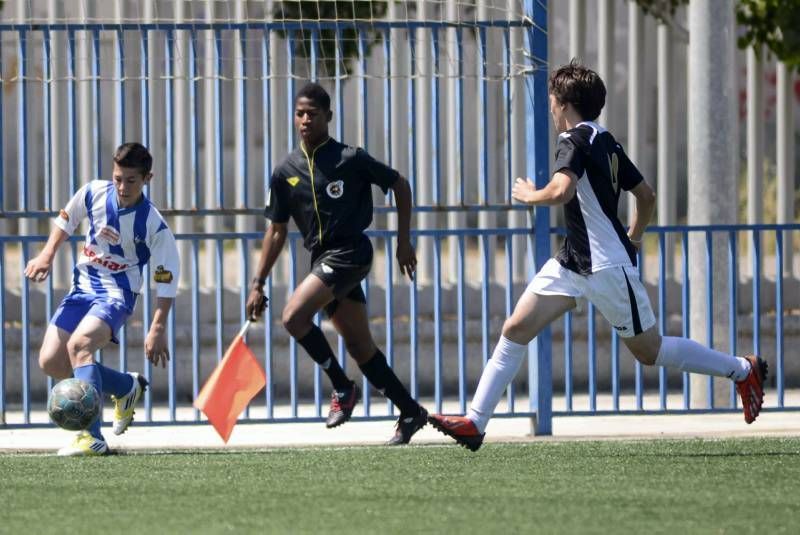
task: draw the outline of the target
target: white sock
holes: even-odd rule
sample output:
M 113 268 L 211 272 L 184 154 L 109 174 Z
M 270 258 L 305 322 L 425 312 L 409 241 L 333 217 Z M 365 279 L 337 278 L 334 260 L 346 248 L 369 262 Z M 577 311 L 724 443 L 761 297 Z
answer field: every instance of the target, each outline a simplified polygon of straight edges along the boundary
M 483 433 L 501 397 L 521 366 L 527 346 L 518 344 L 501 335 L 491 358 L 487 363 L 483 371 L 469 410 L 467 416 L 476 426 L 479 432 Z
M 735 381 L 740 381 L 746 378 L 750 370 L 750 364 L 746 359 L 729 355 L 706 347 L 690 339 L 664 336 L 655 364 L 659 366 L 678 368 L 682 371 L 730 378 Z

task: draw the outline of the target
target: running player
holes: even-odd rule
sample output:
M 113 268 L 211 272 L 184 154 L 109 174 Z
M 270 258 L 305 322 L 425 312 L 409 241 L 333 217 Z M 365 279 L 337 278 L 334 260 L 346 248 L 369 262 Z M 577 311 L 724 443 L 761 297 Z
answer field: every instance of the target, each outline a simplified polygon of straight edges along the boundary
M 304 86 L 295 97 L 294 124 L 300 138 L 300 145 L 272 173 L 265 215 L 271 222 L 264 236 L 261 255 L 246 307 L 248 316 L 257 318 L 267 304 L 262 288 L 285 243 L 289 217 L 293 218 L 304 239 L 304 245 L 311 253 L 311 272 L 294 291 L 282 313 L 282 324 L 330 378 L 333 389 L 326 425 L 331 429 L 349 420 L 361 394 L 357 385 L 345 375 L 322 331 L 313 321 L 315 315 L 324 308 L 338 333 L 343 337 L 348 351 L 370 383 L 392 401 L 400 412 L 395 434 L 387 444 L 407 444 L 413 435 L 426 424 L 427 412 L 414 400 L 389 366 L 385 357 L 374 342 L 369 327 L 365 297 L 360 284 L 370 271 L 373 257 L 372 245 L 363 231 L 370 225 L 373 215 L 371 186 L 375 184 L 385 192 L 393 191 L 398 213 L 397 259 L 401 272 L 412 278 L 416 267 L 416 255 L 410 240 L 411 193 L 408 182 L 397 171 L 374 159 L 364 150 L 348 146 L 332 139 L 328 133 L 328 124 L 331 120 L 330 97 L 322 86 L 311 83 Z
M 688 339 L 660 335 L 645 289 L 639 278 L 636 253 L 655 206 L 655 194 L 611 134 L 595 122 L 605 103 L 606 90 L 602 80 L 595 72 L 574 62 L 555 70 L 549 80 L 549 106 L 559 136 L 552 179 L 543 189 L 537 190 L 533 181 L 517 178 L 512 191 L 513 199 L 532 205 L 564 205 L 567 235 L 562 248 L 555 258 L 549 260 L 536 275 L 518 302 L 512 315 L 505 321 L 500 339 L 482 374 L 468 414 L 462 417 L 430 414 L 429 423 L 473 452 L 481 446 L 486 426 L 506 388 L 518 370 L 527 351 L 527 345 L 546 326 L 576 305 L 576 299 L 583 297 L 593 303 L 614 328 L 635 357 L 641 364 L 671 367 L 687 372 L 727 377 L 734 381 L 742 400 L 745 422 L 752 423 L 759 414 L 763 401 L 763 386 L 767 371 L 766 362 L 757 356 L 736 357 L 710 349 Z M 632 224 L 627 232 L 616 216 L 620 190 L 630 191 L 635 196 L 636 210 Z

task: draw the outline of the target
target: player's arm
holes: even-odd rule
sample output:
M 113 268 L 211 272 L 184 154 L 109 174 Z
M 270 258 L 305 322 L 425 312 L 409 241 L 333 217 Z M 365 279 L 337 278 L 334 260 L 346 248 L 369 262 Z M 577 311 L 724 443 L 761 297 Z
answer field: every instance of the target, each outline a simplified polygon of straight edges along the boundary
M 53 260 L 57 251 L 62 243 L 67 240 L 87 214 L 85 201 L 87 189 L 91 187 L 89 183 L 81 188 L 76 193 L 59 213 L 58 217 L 54 221 L 54 227 L 42 251 L 35 257 L 29 261 L 24 270 L 24 276 L 35 282 L 41 282 L 45 280 L 51 271 Z
M 517 178 L 512 189 L 512 197 L 521 202 L 532 205 L 560 205 L 569 202 L 575 194 L 577 185 L 578 178 L 574 172 L 566 167 L 554 173 L 552 178 L 545 187 L 541 189 L 537 189 L 535 183 L 529 178 L 524 179 Z
M 169 353 L 166 332 L 167 319 L 175 298 L 158 297 L 154 314 L 145 342 L 145 351 L 146 357 L 152 364 L 157 366 L 160 362 L 163 368 L 166 364 L 170 357 Z
M 629 190 L 633 195 L 635 199 L 635 208 L 628 233 L 628 235 L 633 244 L 638 248 L 641 244 L 642 236 L 653 215 L 656 204 L 656 198 L 655 193 L 648 183 L 642 179 L 636 186 Z
M 51 271 L 53 260 L 57 251 L 61 244 L 69 238 L 68 234 L 56 226 L 51 232 L 47 242 L 42 251 L 35 257 L 29 261 L 24 270 L 24 275 L 29 279 L 35 282 L 41 282 L 45 280 Z
M 266 306 L 266 299 L 263 289 L 266 279 L 280 254 L 285 243 L 288 231 L 288 223 L 271 222 L 264 235 L 260 257 L 251 286 L 246 306 L 246 313 L 249 318 L 258 320 Z
M 178 282 L 180 273 L 180 265 L 179 254 L 174 236 L 167 226 L 162 223 L 151 239 L 149 246 L 151 252 L 150 265 L 155 267 L 152 277 L 156 287 L 156 306 L 144 346 L 146 358 L 154 365 L 161 363 L 162 367 L 166 367 L 167 362 L 170 358 L 167 336 L 167 320 L 177 293 Z
M 630 160 L 623 150 L 621 145 L 617 144 L 616 154 L 618 159 L 618 176 L 620 187 L 634 196 L 634 209 L 628 233 L 630 240 L 637 249 L 640 247 L 643 234 L 653 215 L 656 204 L 655 194 L 638 169 Z
M 398 240 L 396 256 L 401 272 L 413 280 L 415 270 L 417 261 L 415 251 L 410 239 L 410 226 L 412 202 L 411 190 L 408 182 L 403 176 L 399 176 L 390 187 L 394 193 L 398 216 Z
M 355 157 L 362 171 L 371 183 L 379 186 L 385 195 L 391 189 L 394 193 L 395 200 L 398 216 L 398 239 L 396 255 L 401 273 L 406 274 L 412 281 L 416 268 L 416 254 L 410 239 L 410 227 L 412 204 L 411 188 L 407 180 L 394 169 L 384 163 L 377 160 L 362 149 L 357 149 Z

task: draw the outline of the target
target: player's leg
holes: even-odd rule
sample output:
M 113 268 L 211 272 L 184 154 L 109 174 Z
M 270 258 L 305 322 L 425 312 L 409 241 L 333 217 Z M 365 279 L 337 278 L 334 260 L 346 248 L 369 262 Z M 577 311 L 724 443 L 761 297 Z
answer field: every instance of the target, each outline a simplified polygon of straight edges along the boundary
M 82 294 L 75 294 L 69 293 L 61 302 L 52 317 L 45 334 L 39 356 L 39 365 L 44 372 L 55 379 L 61 380 L 72 376 L 72 368 L 67 347 L 67 343 L 70 337 L 91 307 L 92 299 Z
M 72 376 L 72 369 L 67 349 L 67 342 L 70 336 L 69 332 L 51 323 L 47 329 L 40 349 L 38 363 L 43 372 L 57 381 L 63 380 Z
M 331 320 L 336 329 L 343 338 L 348 352 L 357 363 L 370 384 L 391 400 L 400 412 L 395 434 L 387 444 L 395 445 L 408 443 L 413 435 L 426 424 L 427 412 L 416 402 L 388 364 L 385 356 L 375 344 L 370 331 L 364 295 L 359 285 L 347 297 L 337 300 L 335 311 L 329 311 Z
M 528 344 L 543 329 L 562 314 L 576 306 L 575 298 L 582 296 L 575 282 L 576 275 L 562 266 L 554 259 L 550 259 L 535 276 L 517 303 L 511 316 L 505 321 L 500 339 L 484 369 L 467 415 L 463 417 L 448 417 L 432 414 L 428 420 L 435 427 L 472 451 L 477 450 L 482 443 L 485 429 L 504 391 L 513 379 L 522 363 Z
M 86 315 L 71 335 L 67 343 L 67 349 L 75 378 L 82 380 L 92 385 L 100 393 L 102 401 L 103 387 L 102 376 L 98 366 L 94 361 L 93 353 L 103 347 L 111 340 L 111 329 L 108 324 L 96 316 Z M 108 452 L 108 447 L 101 432 L 102 416 L 102 402 L 101 404 L 101 415 L 97 420 L 87 431 L 81 431 L 70 445 L 59 450 L 58 454 L 68 456 L 93 455 L 101 455 Z
M 136 406 L 147 388 L 148 383 L 144 377 L 134 372 L 121 372 L 94 362 L 93 365 L 100 373 L 104 393 L 109 394 L 114 402 L 114 415 L 112 427 L 114 434 L 119 435 L 125 432 L 133 420 Z M 130 297 L 128 301 L 112 298 L 95 298 L 86 318 L 92 317 L 106 324 L 110 330 L 110 341 L 118 345 L 117 334 L 133 311 L 135 304 L 135 297 Z
M 763 381 L 766 374 L 766 364 L 756 356 L 744 358 L 729 355 L 706 347 L 690 339 L 660 335 L 656 326 L 655 318 L 645 289 L 639 278 L 637 269 L 633 267 L 603 269 L 587 278 L 586 295 L 612 324 L 635 358 L 643 364 L 676 368 L 682 371 L 730 378 L 735 381 L 742 397 L 746 422 L 751 423 L 759 413 L 763 400 Z
M 487 425 L 504 392 L 520 368 L 527 351 L 527 344 L 534 338 L 548 325 L 576 305 L 575 297 L 567 295 L 542 295 L 534 293 L 529 288 L 517 303 L 514 311 L 504 324 L 501 337 L 483 371 L 467 415 L 463 417 L 452 417 L 433 414 L 429 418 L 429 422 L 435 427 L 469 449 L 475 451 L 481 446 Z
M 483 371 L 469 410 L 467 416 L 473 422 L 480 433 L 484 432 L 485 428 L 504 392 L 518 371 L 527 353 L 528 345 L 545 327 L 576 305 L 574 297 L 563 295 L 540 295 L 527 290 L 518 301 L 512 314 L 504 323 L 502 333 L 492 355 Z
M 638 360 L 644 364 L 675 368 L 685 372 L 709 375 L 729 378 L 735 382 L 742 401 L 746 423 L 752 423 L 760 412 L 763 402 L 763 386 L 767 373 L 767 363 L 758 356 L 737 357 L 704 346 L 690 339 L 670 336 L 660 336 L 656 327 L 652 327 L 643 333 L 630 338 L 623 338 L 624 342 Z
M 350 414 L 360 395 L 354 383 L 346 376 L 322 331 L 313 321 L 314 316 L 327 304 L 334 300 L 333 289 L 312 273 L 303 280 L 293 293 L 283 311 L 282 322 L 286 329 L 298 342 L 315 362 L 323 369 L 330 379 L 334 389 L 333 397 L 338 400 L 340 396 L 343 404 L 349 408 Z M 349 419 L 349 413 L 346 418 L 329 418 L 328 427 L 334 427 Z
M 129 410 L 119 411 L 120 407 L 115 405 L 115 431 L 121 426 L 126 428 L 132 419 L 133 407 L 146 386 L 146 381 L 134 374 L 123 373 L 104 366 L 94 361 L 94 353 L 112 341 L 116 342 L 116 333 L 129 316 L 132 310 L 133 303 L 126 305 L 124 301 L 94 296 L 86 314 L 75 329 L 67 342 L 67 349 L 75 377 L 91 384 L 101 393 L 111 394 L 115 399 L 127 400 L 123 405 L 130 405 Z M 107 453 L 108 449 L 101 432 L 102 418 L 99 419 L 90 427 L 87 434 L 80 434 L 72 445 L 61 450 L 58 454 L 67 455 L 82 455 Z M 127 420 L 120 424 L 120 414 Z

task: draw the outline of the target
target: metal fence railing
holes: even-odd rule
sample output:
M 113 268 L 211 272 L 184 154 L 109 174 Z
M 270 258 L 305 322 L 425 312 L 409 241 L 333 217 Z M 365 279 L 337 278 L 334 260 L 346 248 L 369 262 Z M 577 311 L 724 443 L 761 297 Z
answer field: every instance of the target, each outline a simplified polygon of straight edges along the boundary
M 521 255 L 532 272 L 534 235 L 526 228 L 414 230 L 414 240 L 432 240 L 434 276 L 429 287 L 402 280 L 393 266 L 394 232 L 370 230 L 376 252 L 373 272 L 364 283 L 375 339 L 412 393 L 435 410 L 465 410 L 503 322 L 528 282 L 514 278 L 512 264 Z M 703 325 L 707 342 L 730 352 L 763 354 L 773 370 L 764 410 L 800 410 L 786 395 L 800 380 L 800 364 L 796 350 L 787 349 L 786 338 L 800 338 L 799 295 L 793 291 L 800 282 L 783 272 L 785 242 L 800 238 L 800 224 L 788 225 L 731 225 L 656 227 L 650 230 L 639 258 L 661 332 L 691 336 L 693 306 L 712 313 L 718 300 L 724 300 L 727 311 L 722 319 L 709 313 Z M 197 422 L 203 415 L 187 407 L 243 321 L 249 267 L 254 265 L 260 233 L 178 234 L 179 242 L 188 247 L 191 270 L 182 276 L 183 288 L 168 323 L 171 360 L 165 374 L 151 368 L 143 358 L 142 341 L 153 310 L 149 292 L 144 292 L 134 317 L 121 332 L 120 345 L 107 347 L 98 358 L 121 370 L 142 371 L 153 384 L 144 401 L 143 420 L 159 424 Z M 715 399 L 715 382 L 705 379 L 698 385 L 685 374 L 670 377 L 664 368 L 647 371 L 630 357 L 622 361 L 619 339 L 589 305 L 582 311 L 570 313 L 556 323 L 551 341 L 539 355 L 541 344 L 532 343 L 527 376 L 523 373 L 510 387 L 499 417 L 529 416 L 543 423 L 537 402 L 543 397 L 555 404 L 554 415 L 705 412 L 737 410 L 733 388 Z M 6 426 L 43 425 L 36 415 L 45 405 L 48 382 L 35 363 L 42 332 L 64 290 L 54 289 L 51 278 L 39 289 L 17 274 L 47 237 L 0 236 L 2 298 L 0 297 L 0 415 Z M 280 324 L 280 311 L 288 293 L 307 272 L 300 255 L 301 238 L 293 232 L 287 242 L 288 285 L 270 279 L 265 289 L 271 303 L 266 320 L 250 331 L 248 341 L 267 371 L 268 387 L 251 405 L 243 419 L 253 421 L 302 421 L 322 419 L 328 389 L 313 362 L 301 353 Z M 370 395 L 369 385 L 364 381 L 364 406 L 357 418 L 392 418 L 392 407 Z M 450 282 L 444 280 L 443 251 L 454 245 L 458 262 Z M 205 288 L 201 282 L 201 272 L 215 263 L 215 283 Z M 751 277 L 742 275 L 749 253 L 740 243 L 753 243 Z M 348 370 L 345 348 L 341 340 L 334 346 L 344 367 Z M 504 284 L 497 284 L 486 274 L 495 269 L 503 273 Z M 678 263 L 674 280 L 665 275 L 667 261 Z M 73 238 L 65 251 L 75 257 L 81 238 Z M 676 255 L 667 259 L 668 240 L 677 241 Z M 700 407 L 693 398 L 705 394 L 710 402 Z M 700 266 L 701 278 L 694 278 L 692 264 Z M 719 283 L 727 285 L 725 292 L 714 292 Z

